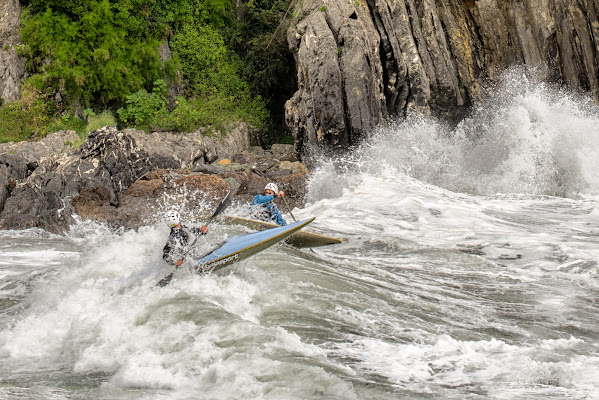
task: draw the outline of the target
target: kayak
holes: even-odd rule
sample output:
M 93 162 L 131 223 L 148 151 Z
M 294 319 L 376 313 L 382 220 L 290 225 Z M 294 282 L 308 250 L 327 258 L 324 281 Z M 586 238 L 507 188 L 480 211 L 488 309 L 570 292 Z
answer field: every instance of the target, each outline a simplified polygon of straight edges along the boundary
M 315 217 L 284 226 L 277 226 L 273 228 L 261 231 L 239 236 L 229 239 L 207 254 L 194 261 L 196 273 L 204 273 L 214 271 L 251 256 L 283 240 L 293 234 L 307 225 L 315 219 Z
M 339 239 L 308 232 L 302 230 L 293 234 L 285 239 L 285 242 L 295 247 L 304 248 L 317 247 L 340 243 L 343 242 Z M 232 216 L 221 216 L 219 220 L 227 224 L 233 224 L 242 225 L 257 230 L 264 230 L 278 227 L 278 225 L 261 221 Z

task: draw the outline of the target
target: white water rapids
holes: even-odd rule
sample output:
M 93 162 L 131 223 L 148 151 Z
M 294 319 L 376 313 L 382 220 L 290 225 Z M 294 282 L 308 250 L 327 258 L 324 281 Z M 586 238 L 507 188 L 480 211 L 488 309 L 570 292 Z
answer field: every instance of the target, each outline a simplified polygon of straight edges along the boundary
M 99 225 L 81 222 L 65 237 L 36 230 L 0 232 L 0 399 L 580 399 L 599 399 L 599 122 L 599 112 L 585 100 L 530 81 L 515 71 L 490 92 L 490 100 L 455 129 L 421 116 L 381 129 L 343 160 L 329 160 L 316 169 L 309 184 L 307 207 L 293 210 L 295 218 L 317 217 L 308 230 L 344 239 L 342 244 L 308 250 L 279 245 L 216 273 L 202 276 L 180 271 L 165 289 L 154 286 L 170 269 L 160 257 L 168 231 L 162 224 L 150 224 L 136 231 L 115 232 Z M 213 223 L 207 241 L 215 242 L 250 230 Z

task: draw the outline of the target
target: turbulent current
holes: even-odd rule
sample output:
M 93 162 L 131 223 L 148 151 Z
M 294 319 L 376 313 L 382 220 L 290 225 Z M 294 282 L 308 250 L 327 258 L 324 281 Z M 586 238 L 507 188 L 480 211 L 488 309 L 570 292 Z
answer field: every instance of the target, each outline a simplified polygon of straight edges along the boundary
M 488 90 L 488 99 L 456 128 L 419 116 L 381 128 L 343 159 L 330 159 L 314 169 L 308 188 L 307 207 L 293 210 L 296 219 L 317 216 L 307 230 L 344 239 L 342 244 L 309 250 L 279 245 L 210 275 L 194 275 L 186 269 L 177 272 L 168 287 L 155 287 L 158 280 L 172 270 L 160 258 L 168 232 L 162 223 L 150 223 L 137 231 L 113 231 L 96 223 L 80 222 L 64 237 L 37 230 L 0 232 L 0 399 L 591 399 L 599 399 L 599 112 L 583 98 L 545 86 L 513 71 L 499 86 Z M 250 230 L 213 222 L 204 247 Z M 242 215 L 244 208 L 240 205 L 228 211 Z

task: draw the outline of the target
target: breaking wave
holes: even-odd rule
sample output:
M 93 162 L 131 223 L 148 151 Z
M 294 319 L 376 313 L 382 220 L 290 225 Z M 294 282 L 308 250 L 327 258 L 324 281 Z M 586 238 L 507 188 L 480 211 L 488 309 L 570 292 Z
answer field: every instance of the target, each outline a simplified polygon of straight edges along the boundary
M 569 197 L 599 193 L 599 146 L 599 112 L 591 99 L 547 84 L 531 73 L 515 68 L 505 73 L 495 86 L 488 88 L 483 101 L 456 127 L 423 115 L 415 115 L 376 129 L 368 140 L 342 159 L 329 160 L 318 167 L 310 185 L 310 195 L 317 199 L 340 194 L 342 188 L 350 186 L 364 174 L 390 177 L 401 174 L 456 192 L 480 195 L 511 194 L 543 195 Z

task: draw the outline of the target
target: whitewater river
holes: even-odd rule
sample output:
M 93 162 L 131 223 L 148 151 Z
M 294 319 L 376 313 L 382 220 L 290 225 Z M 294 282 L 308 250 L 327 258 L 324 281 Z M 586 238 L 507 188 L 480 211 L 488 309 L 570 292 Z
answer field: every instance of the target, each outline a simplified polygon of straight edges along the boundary
M 165 288 L 154 286 L 170 269 L 160 257 L 169 230 L 160 223 L 150 223 L 137 231 L 116 232 L 95 224 L 80 222 L 64 237 L 37 230 L 0 232 L 0 399 L 568 399 L 599 399 L 599 116 L 586 101 L 521 79 L 514 72 L 491 97 L 490 102 L 454 129 L 420 116 L 373 132 L 373 137 L 345 158 L 328 160 L 315 169 L 308 188 L 307 207 L 293 210 L 295 218 L 317 217 L 308 230 L 344 239 L 342 244 L 308 250 L 279 245 L 216 273 L 200 276 L 182 269 Z M 211 244 L 250 230 L 214 223 L 207 238 Z M 227 212 L 243 215 L 243 206 L 235 206 Z

